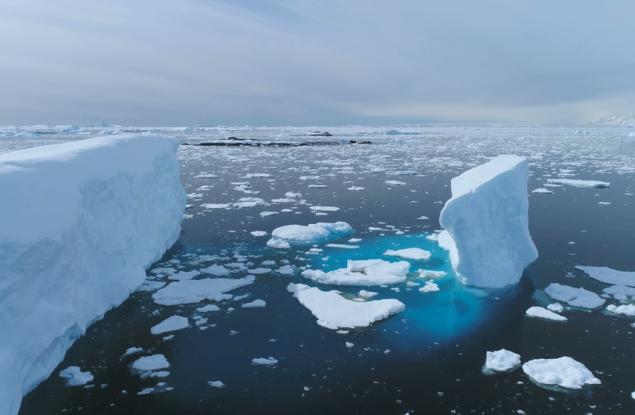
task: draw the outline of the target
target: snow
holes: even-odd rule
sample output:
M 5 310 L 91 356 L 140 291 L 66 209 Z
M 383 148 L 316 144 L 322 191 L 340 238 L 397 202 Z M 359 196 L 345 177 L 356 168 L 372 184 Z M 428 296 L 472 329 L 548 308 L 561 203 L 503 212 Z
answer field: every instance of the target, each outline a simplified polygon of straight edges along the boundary
M 318 325 L 329 329 L 336 330 L 343 328 L 353 328 L 366 327 L 375 322 L 387 318 L 404 310 L 406 305 L 395 299 L 387 299 L 367 301 L 363 302 L 350 300 L 342 297 L 338 291 L 323 291 L 315 287 L 310 287 L 303 284 L 296 284 L 290 283 L 287 288 L 301 304 L 311 311 L 316 318 Z
M 548 320 L 559 321 L 567 321 L 566 317 L 549 310 L 543 307 L 537 306 L 533 306 L 526 309 L 525 313 L 528 317 L 539 318 Z
M 622 271 L 613 269 L 608 267 L 584 266 L 576 266 L 575 268 L 582 271 L 590 277 L 606 284 L 635 287 L 635 271 Z
M 146 269 L 161 256 L 178 238 L 186 200 L 180 180 L 180 167 L 175 155 L 178 145 L 174 139 L 153 135 L 123 135 L 96 138 L 34 148 L 0 155 L 0 267 L 2 274 L 0 285 L 0 315 L 12 318 L 0 318 L 0 332 L 4 333 L 0 347 L 0 414 L 17 414 L 22 397 L 50 375 L 74 341 L 84 333 L 89 325 L 103 316 L 106 311 L 120 304 L 144 282 Z
M 260 299 L 256 299 L 252 301 L 245 303 L 240 306 L 243 308 L 261 308 L 266 306 L 266 302 L 264 300 Z
M 431 256 L 431 252 L 429 251 L 418 248 L 404 248 L 406 249 L 393 250 L 389 250 L 385 251 L 383 255 L 388 256 L 393 256 L 402 258 L 406 259 L 419 260 L 428 260 Z
M 568 179 L 548 179 L 549 184 L 563 185 L 575 187 L 580 188 L 607 188 L 611 186 L 609 182 L 593 180 Z
M 627 316 L 630 317 L 635 317 L 635 305 L 633 304 L 626 304 L 617 306 L 612 304 L 611 304 L 606 307 L 606 311 L 614 314 Z
M 308 269 L 302 272 L 302 276 L 322 284 L 363 286 L 370 286 L 401 283 L 405 281 L 411 265 L 407 261 L 390 262 L 379 259 L 371 259 L 369 260 L 347 260 L 347 267 L 327 272 L 319 270 Z
M 267 246 L 275 248 L 288 248 L 293 245 L 308 245 L 323 242 L 350 234 L 353 230 L 349 224 L 345 222 L 325 223 L 321 222 L 319 223 L 304 225 L 287 225 L 274 229 L 271 234 L 272 238 L 267 242 Z
M 552 283 L 545 289 L 545 293 L 555 300 L 564 302 L 574 307 L 594 309 L 604 304 L 605 300 L 600 297 L 596 294 L 583 288 L 578 288 L 560 284 L 558 283 Z
M 135 370 L 144 372 L 165 369 L 170 367 L 169 363 L 163 354 L 154 354 L 156 355 L 144 356 L 139 358 L 132 363 L 131 367 Z
M 517 283 L 521 278 L 524 268 L 536 259 L 538 254 L 528 230 L 528 205 L 527 184 L 529 175 L 528 162 L 523 158 L 511 155 L 504 155 L 471 169 L 452 179 L 451 184 L 452 197 L 447 201 L 440 215 L 440 224 L 446 229 L 439 236 L 439 245 L 449 251 L 452 265 L 462 283 L 480 287 L 498 288 Z
M 272 357 L 268 357 L 264 358 L 260 357 L 261 358 L 253 358 L 252 361 L 252 365 L 259 366 L 272 367 L 278 364 L 278 360 Z
M 189 327 L 189 321 L 186 317 L 174 315 L 167 318 L 161 322 L 151 328 L 151 332 L 153 335 L 157 335 L 169 332 L 181 330 Z
M 175 305 L 197 303 L 205 300 L 216 301 L 221 301 L 228 298 L 227 292 L 252 284 L 255 280 L 255 276 L 248 276 L 237 279 L 223 278 L 188 280 L 174 282 L 155 292 L 152 296 L 155 303 L 162 305 Z
M 486 359 L 483 370 L 487 374 L 498 372 L 508 372 L 520 366 L 521 362 L 521 357 L 519 354 L 503 349 L 495 351 L 486 351 Z
M 88 371 L 82 372 L 80 368 L 76 366 L 70 366 L 65 369 L 59 372 L 59 376 L 65 379 L 68 386 L 82 386 L 92 382 L 94 378 L 92 374 Z
M 580 389 L 585 385 L 601 384 L 601 381 L 594 376 L 583 364 L 567 356 L 553 359 L 536 359 L 528 361 L 522 365 L 523 371 L 535 382 L 541 385 L 552 386 L 557 386 L 568 389 Z

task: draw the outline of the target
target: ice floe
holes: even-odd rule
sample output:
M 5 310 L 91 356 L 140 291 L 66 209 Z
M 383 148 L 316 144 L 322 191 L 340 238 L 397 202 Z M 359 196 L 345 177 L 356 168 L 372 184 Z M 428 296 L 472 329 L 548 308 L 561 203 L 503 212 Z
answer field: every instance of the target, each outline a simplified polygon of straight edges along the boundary
M 576 266 L 575 268 L 586 273 L 589 277 L 606 284 L 635 287 L 635 271 L 622 271 L 602 266 L 603 267 L 591 266 Z
M 298 300 L 304 306 L 317 318 L 317 323 L 321 326 L 333 330 L 366 327 L 374 322 L 384 319 L 405 309 L 405 304 L 395 299 L 385 299 L 360 302 L 346 299 L 337 291 L 323 291 L 315 287 L 311 287 L 303 284 L 295 284 L 291 283 L 287 288 Z
M 248 276 L 236 279 L 222 278 L 190 280 L 185 280 L 171 283 L 154 293 L 152 297 L 155 303 L 162 305 L 174 305 L 195 303 L 207 300 L 216 301 L 220 301 L 228 298 L 227 292 L 252 284 L 255 280 L 255 276 Z
M 538 318 L 548 320 L 563 322 L 568 320 L 567 317 L 561 315 L 546 308 L 538 306 L 532 306 L 525 311 L 525 315 L 529 317 Z
M 568 356 L 558 358 L 550 359 L 537 359 L 531 360 L 523 364 L 522 368 L 525 374 L 533 381 L 540 385 L 547 386 L 554 386 L 569 389 L 580 389 L 586 385 L 602 384 L 600 380 L 594 376 L 592 372 L 581 363 Z
M 70 366 L 60 371 L 59 374 L 60 377 L 66 379 L 66 384 L 69 386 L 82 386 L 92 382 L 94 378 L 90 371 L 81 371 L 80 367 L 74 366 Z
M 154 371 L 169 368 L 170 364 L 163 354 L 155 354 L 153 355 L 140 357 L 131 364 L 132 369 L 142 372 Z
M 320 222 L 315 224 L 303 225 L 286 225 L 275 229 L 271 234 L 271 239 L 267 242 L 267 246 L 274 248 L 288 248 L 292 246 L 301 246 L 319 243 L 345 236 L 353 232 L 352 226 L 345 222 L 328 223 Z
M 495 351 L 486 351 L 486 360 L 482 371 L 487 374 L 492 374 L 498 372 L 508 372 L 513 370 L 520 366 L 521 362 L 521 357 L 519 354 L 503 349 Z
M 551 184 L 570 186 L 580 188 L 607 188 L 611 186 L 609 182 L 593 180 L 568 179 L 563 179 L 559 178 L 557 179 L 548 179 L 548 183 Z
M 545 288 L 545 293 L 555 300 L 567 303 L 571 306 L 575 307 L 593 309 L 599 307 L 605 303 L 605 300 L 596 294 L 581 287 L 577 288 L 557 283 L 552 283 Z
M 606 311 L 613 314 L 621 315 L 631 317 L 635 317 L 635 304 L 631 304 L 615 305 L 611 304 L 606 307 Z
M 162 334 L 167 332 L 171 332 L 181 330 L 189 327 L 189 322 L 188 318 L 178 315 L 174 315 L 167 318 L 161 322 L 152 327 L 150 331 L 153 335 L 157 335 Z
M 432 256 L 431 252 L 420 248 L 403 248 L 405 249 L 391 250 L 386 250 L 382 255 L 389 256 L 393 256 L 402 258 L 406 259 L 417 260 L 427 260 Z
M 393 284 L 401 283 L 405 281 L 411 265 L 407 261 L 390 262 L 379 259 L 371 259 L 369 260 L 347 260 L 347 267 L 326 272 L 321 270 L 308 269 L 302 272 L 302 276 L 322 284 L 363 286 L 367 286 Z

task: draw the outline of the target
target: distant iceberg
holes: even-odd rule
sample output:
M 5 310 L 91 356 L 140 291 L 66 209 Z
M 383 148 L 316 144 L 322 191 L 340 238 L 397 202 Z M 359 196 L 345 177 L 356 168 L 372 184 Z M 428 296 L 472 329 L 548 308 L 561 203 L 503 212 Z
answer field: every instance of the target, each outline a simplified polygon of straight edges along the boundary
M 451 263 L 459 279 L 465 284 L 479 287 L 498 288 L 517 283 L 520 279 L 525 268 L 537 258 L 538 254 L 528 229 L 528 200 L 527 187 L 529 174 L 527 161 L 523 158 L 512 155 L 503 155 L 467 171 L 452 179 L 451 184 L 452 197 L 447 201 L 440 215 L 440 224 L 445 230 L 438 237 L 439 245 L 449 251 Z
M 22 397 L 49 376 L 63 358 L 67 350 L 92 322 L 102 317 L 105 312 L 123 302 L 145 279 L 145 269 L 158 259 L 178 238 L 186 197 L 180 181 L 180 167 L 176 157 L 178 143 L 174 139 L 150 135 L 125 135 L 116 137 L 103 137 L 24 150 L 0 155 L 0 279 L 0 369 L 0 414 L 12 415 L 18 412 Z

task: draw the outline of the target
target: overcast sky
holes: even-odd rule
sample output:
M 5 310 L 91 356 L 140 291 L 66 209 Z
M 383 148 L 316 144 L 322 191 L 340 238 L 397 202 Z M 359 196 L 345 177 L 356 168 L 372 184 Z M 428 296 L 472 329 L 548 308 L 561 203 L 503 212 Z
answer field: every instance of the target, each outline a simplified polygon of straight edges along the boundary
M 548 124 L 589 122 L 603 116 L 635 113 L 635 0 L 403 0 L 352 0 L 330 1 L 306 0 L 72 0 L 1 0 L 0 5 L 0 125 L 45 123 L 62 124 L 88 124 L 102 121 L 134 125 L 213 125 L 220 124 L 287 125 L 410 122 L 495 122 Z

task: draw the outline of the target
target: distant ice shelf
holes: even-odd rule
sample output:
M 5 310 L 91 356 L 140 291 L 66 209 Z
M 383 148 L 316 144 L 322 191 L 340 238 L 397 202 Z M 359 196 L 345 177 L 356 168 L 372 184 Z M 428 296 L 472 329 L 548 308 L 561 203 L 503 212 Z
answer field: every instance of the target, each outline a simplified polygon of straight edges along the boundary
M 177 141 L 169 138 L 149 134 L 101 137 L 55 145 L 45 146 L 0 155 L 0 277 L 0 331 L 2 335 L 0 348 L 0 415 L 13 415 L 18 412 L 22 397 L 50 375 L 75 340 L 84 333 L 88 326 L 107 311 L 123 302 L 145 280 L 145 269 L 162 256 L 178 237 L 186 199 L 180 180 L 180 167 L 176 157 Z
M 517 283 L 520 279 L 525 268 L 538 257 L 538 253 L 528 229 L 528 196 L 527 187 L 529 174 L 528 163 L 524 158 L 512 155 L 503 155 L 467 171 L 451 180 L 451 188 L 452 196 L 446 203 L 440 214 L 440 224 L 445 229 L 438 237 L 439 245 L 449 251 L 451 263 L 459 279 L 466 285 L 488 288 L 498 288 Z

